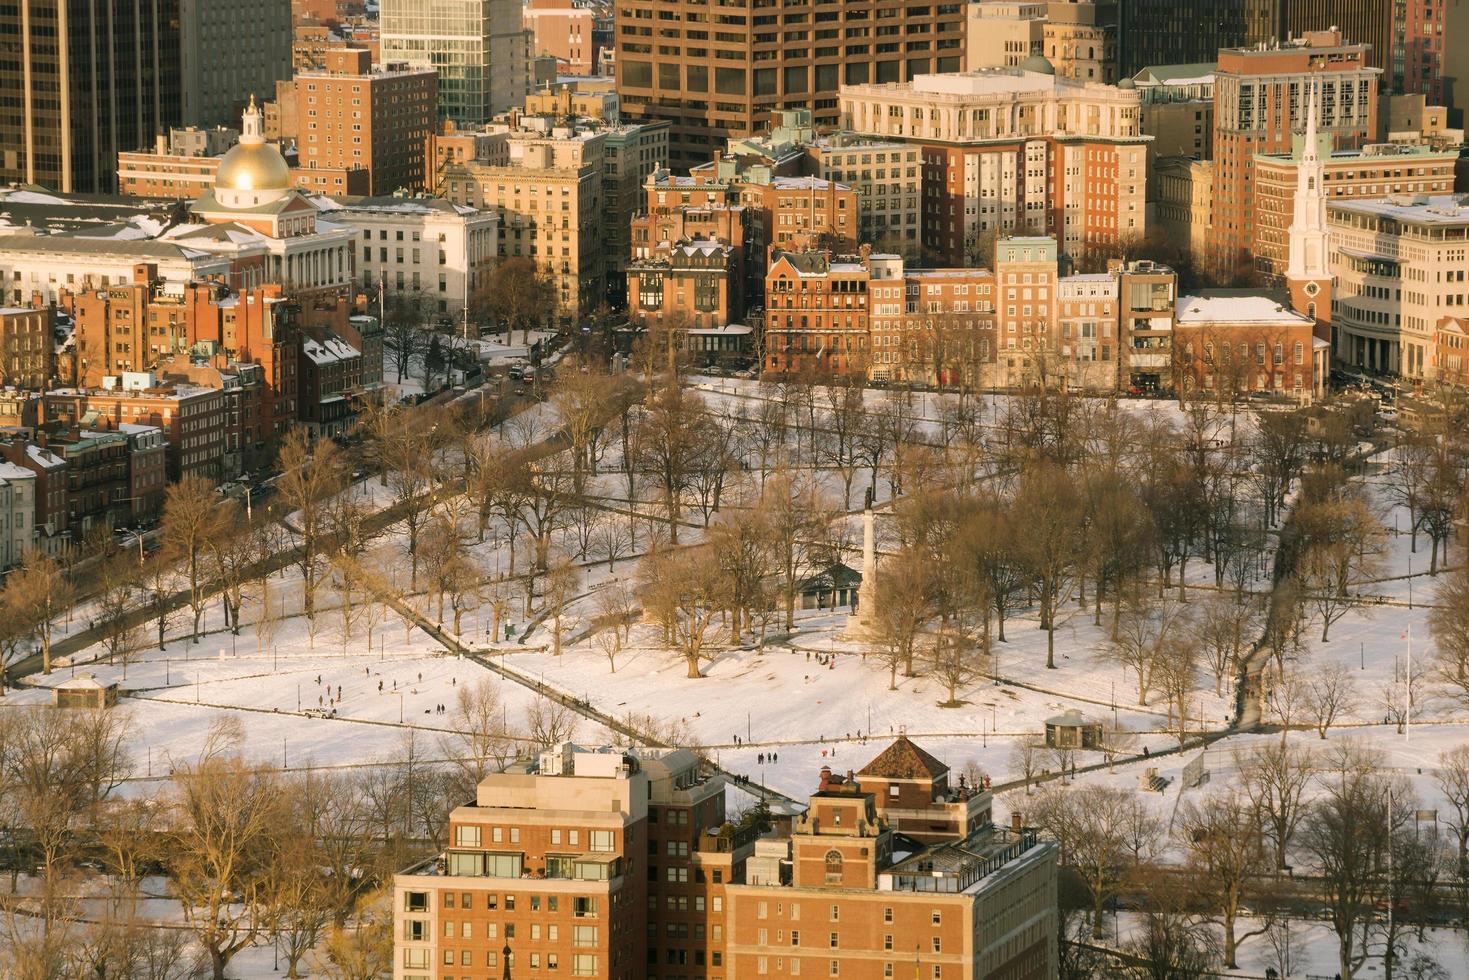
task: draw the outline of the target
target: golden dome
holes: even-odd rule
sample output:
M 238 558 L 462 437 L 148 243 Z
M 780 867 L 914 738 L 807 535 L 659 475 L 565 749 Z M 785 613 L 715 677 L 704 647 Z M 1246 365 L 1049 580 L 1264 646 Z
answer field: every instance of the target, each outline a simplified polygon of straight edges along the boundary
M 276 147 L 268 143 L 256 144 L 241 142 L 232 147 L 224 156 L 215 175 L 215 189 L 242 191 L 281 190 L 290 188 L 290 173 L 288 165 Z

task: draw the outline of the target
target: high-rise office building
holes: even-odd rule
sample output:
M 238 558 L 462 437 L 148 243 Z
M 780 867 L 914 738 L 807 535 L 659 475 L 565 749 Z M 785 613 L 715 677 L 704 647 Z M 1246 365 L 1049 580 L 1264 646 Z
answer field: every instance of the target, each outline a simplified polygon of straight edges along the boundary
M 1221 49 L 1253 46 L 1273 40 L 1277 36 L 1279 0 L 1121 0 L 1118 9 L 1118 37 L 1119 77 L 1130 77 L 1149 66 L 1213 62 Z
M 292 39 L 291 5 L 285 0 L 178 0 L 178 11 L 181 123 L 201 127 L 237 124 L 249 95 L 265 100 L 275 91 L 275 82 L 292 77 Z M 153 133 L 145 133 L 143 142 L 122 149 L 139 149 L 150 144 Z M 249 25 L 249 42 L 241 44 L 241 25 Z
M 1283 42 L 1311 31 L 1339 30 L 1343 38 L 1352 42 L 1370 45 L 1366 63 L 1383 71 L 1382 87 L 1402 92 L 1405 74 L 1404 56 L 1407 9 L 1403 0 L 1274 0 L 1278 7 L 1275 37 Z
M 155 134 L 179 123 L 181 107 L 179 0 L 142 4 L 75 4 L 54 0 L 0 5 L 0 182 L 36 183 L 61 192 L 106 192 L 115 189 L 117 152 L 150 144 Z
M 117 153 L 147 149 L 174 126 L 236 125 L 251 93 L 266 98 L 291 72 L 290 5 L 284 0 L 163 0 L 149 3 L 82 4 L 45 0 L 0 6 L 0 136 L 0 181 L 34 182 L 62 192 L 115 192 Z M 250 44 L 239 43 L 240 25 L 250 25 Z
M 1222 276 L 1253 275 L 1252 247 L 1255 240 L 1256 159 L 1259 155 L 1291 152 L 1295 134 L 1305 132 L 1310 85 L 1321 85 L 1320 133 L 1331 136 L 1337 149 L 1360 149 L 1375 133 L 1380 69 L 1367 65 L 1368 46 L 1343 42 L 1340 32 L 1312 32 L 1290 44 L 1220 51 L 1215 78 L 1215 116 L 1212 250 L 1216 273 Z
M 735 0 L 712 12 L 704 0 L 682 0 L 654 5 L 648 0 L 618 0 L 616 12 L 617 87 L 624 116 L 632 120 L 663 118 L 672 122 L 670 153 L 672 165 L 682 168 L 706 160 L 730 138 L 754 135 L 768 127 L 775 109 L 811 109 L 818 128 L 838 123 L 838 89 L 843 85 L 908 81 L 920 74 L 960 71 L 965 67 L 965 12 L 959 2 L 907 7 L 892 0 L 854 0 L 836 5 L 823 0 L 792 0 L 778 7 L 761 0 Z
M 406 62 L 415 66 L 433 66 L 439 73 L 439 111 L 458 124 L 478 124 L 522 102 L 529 90 L 529 64 L 530 34 L 525 28 L 523 7 L 519 0 L 395 0 L 383 0 L 380 16 L 380 55 L 382 62 Z

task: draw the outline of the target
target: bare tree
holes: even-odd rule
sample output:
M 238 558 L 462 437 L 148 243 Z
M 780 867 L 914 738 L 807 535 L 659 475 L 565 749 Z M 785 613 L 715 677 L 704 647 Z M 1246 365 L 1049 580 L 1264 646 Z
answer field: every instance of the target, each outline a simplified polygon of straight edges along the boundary
M 1201 644 L 1205 660 L 1215 679 L 1215 695 L 1221 696 L 1224 678 L 1237 670 L 1242 658 L 1248 651 L 1258 630 L 1260 619 L 1260 605 L 1254 597 L 1246 595 L 1233 596 L 1219 591 L 1205 601 L 1195 629 Z
M 574 597 L 581 581 L 581 574 L 579 568 L 569 562 L 559 562 L 551 567 L 545 578 L 543 594 L 552 622 L 553 653 L 560 657 L 562 650 L 562 620 L 568 605 Z
M 226 968 L 234 955 L 254 942 L 264 926 L 263 906 L 275 856 L 275 833 L 289 817 L 279 778 L 271 769 L 252 766 L 238 756 L 214 754 L 176 768 L 173 786 L 174 827 L 168 844 L 170 869 L 175 893 L 183 907 L 185 922 L 209 957 L 214 980 L 224 980 Z
M 1383 683 L 1380 690 L 1379 703 L 1388 719 L 1395 725 L 1398 734 L 1404 734 L 1420 702 L 1420 691 L 1426 670 L 1422 662 L 1404 658 L 1395 661 L 1393 681 Z
M 273 551 L 267 538 L 274 523 L 249 526 L 236 501 L 230 500 L 220 505 L 219 530 L 208 539 L 209 574 L 219 585 L 226 622 L 233 634 L 238 635 L 241 627 L 241 611 L 247 586 L 265 577 L 258 564 Z
M 454 701 L 450 705 L 450 731 L 440 739 L 445 755 L 449 757 L 459 777 L 456 781 L 456 799 L 472 798 L 476 786 L 489 774 L 500 771 L 513 759 L 516 751 L 516 738 L 507 726 L 506 710 L 495 681 L 489 678 L 482 678 L 476 682 L 456 686 Z
M 314 619 L 316 614 L 315 600 L 320 568 L 330 527 L 330 501 L 347 486 L 347 468 L 341 451 L 332 440 L 323 440 L 313 443 L 304 427 L 288 432 L 282 443 L 278 460 L 281 475 L 276 483 L 280 501 L 290 514 L 289 520 L 300 539 L 298 563 L 301 572 L 303 607 L 308 619 Z
M 941 707 L 960 707 L 967 703 L 959 698 L 959 691 L 981 676 L 983 665 L 974 635 L 955 620 L 950 628 L 939 631 L 932 654 L 933 673 L 947 690 L 948 699 L 940 703 Z
M 1469 867 L 1469 745 L 1460 745 L 1441 752 L 1438 757 L 1439 765 L 1434 778 L 1443 798 L 1453 810 L 1447 821 L 1456 839 L 1460 877 L 1464 877 L 1464 869 Z
M 1012 767 L 1021 773 L 1025 785 L 1027 797 L 1032 794 L 1032 784 L 1040 768 L 1040 761 L 1039 754 L 1044 745 L 1034 739 L 1026 738 L 1015 743 L 1011 753 L 1011 761 Z
M 671 550 L 650 554 L 643 559 L 639 571 L 639 596 L 644 610 L 662 627 L 666 641 L 683 656 L 689 679 L 702 677 L 700 664 L 711 656 L 705 645 L 708 632 L 719 612 L 727 607 L 724 580 L 716 557 L 709 548 L 700 547 L 695 549 Z
M 1411 432 L 1400 438 L 1393 450 L 1393 459 L 1389 468 L 1388 491 L 1395 500 L 1407 509 L 1411 552 L 1415 553 L 1420 520 L 1420 506 L 1426 494 L 1427 486 L 1432 474 L 1435 452 L 1431 441 L 1424 439 L 1419 433 Z
M 1435 603 L 1429 610 L 1429 624 L 1435 644 L 1434 674 L 1447 693 L 1461 704 L 1469 705 L 1469 566 L 1461 566 L 1439 582 L 1436 590 Z
M 914 665 L 920 635 L 937 614 L 935 589 L 927 556 L 911 547 L 888 559 L 879 571 L 873 601 L 874 609 L 867 612 L 883 663 L 890 669 L 890 690 L 896 690 L 896 673 L 901 666 L 906 677 L 915 676 Z
M 1452 441 L 1440 444 L 1419 508 L 1419 526 L 1429 535 L 1431 547 L 1429 575 L 1437 575 L 1441 565 L 1447 564 L 1449 539 L 1453 535 L 1461 508 L 1464 481 L 1463 468 L 1457 459 L 1451 457 L 1447 450 Z
M 1126 810 L 1134 795 L 1118 788 L 1098 784 L 1066 788 L 1051 786 L 1037 794 L 1030 808 L 1030 814 L 1036 825 L 1056 840 L 1061 849 L 1060 864 L 1074 869 L 1088 890 L 1091 904 L 1092 936 L 1101 937 L 1103 911 L 1122 886 L 1132 864 L 1127 855 Z
M 510 332 L 519 327 L 522 332 L 521 344 L 530 345 L 529 330 L 545 323 L 556 309 L 556 294 L 554 282 L 530 259 L 519 257 L 501 259 L 490 274 L 486 295 L 487 313 L 505 324 L 508 339 Z
M 670 542 L 677 545 L 682 496 L 689 489 L 704 432 L 700 421 L 705 406 L 700 398 L 676 386 L 667 386 L 656 393 L 640 418 L 634 435 L 632 464 L 648 478 L 662 496 Z
M 767 524 L 784 605 L 786 630 L 794 629 L 794 614 L 797 586 L 812 564 L 811 542 L 825 522 L 826 503 L 815 484 L 798 478 L 789 470 L 774 472 L 767 480 L 758 506 Z
M 1341 770 L 1337 778 L 1323 780 L 1323 796 L 1309 808 L 1300 831 L 1301 846 L 1311 854 L 1330 922 L 1338 938 L 1338 966 L 1343 978 L 1352 978 L 1369 954 L 1365 943 L 1358 940 L 1363 921 L 1372 914 L 1379 869 L 1384 866 L 1387 844 L 1394 831 L 1394 816 L 1388 781 L 1368 763 Z
M 332 918 L 328 884 L 317 862 L 316 842 L 313 838 L 309 819 L 300 810 L 287 810 L 287 822 L 274 830 L 276 853 L 272 855 L 261 891 L 262 915 L 286 960 L 286 976 L 293 979 L 301 977 L 301 963 L 309 952 L 315 948 Z
M 115 663 L 120 659 L 125 665 L 144 645 L 143 626 L 139 619 L 144 600 L 140 579 L 142 570 L 132 553 L 120 551 L 103 559 L 99 566 L 99 585 L 95 599 L 96 627 L 102 635 L 103 648 L 107 651 L 109 663 Z
M 338 924 L 331 928 L 321 949 L 314 957 L 315 968 L 331 980 L 376 980 L 392 969 L 394 947 L 392 931 L 391 889 L 384 888 L 381 893 L 364 900 L 358 923 L 352 926 Z
M 1186 884 L 1165 873 L 1156 871 L 1140 876 L 1146 903 L 1137 931 L 1121 945 L 1124 953 L 1136 964 L 1131 972 L 1148 980 L 1205 980 L 1216 975 L 1213 967 L 1219 958 L 1218 942 L 1209 930 L 1200 928 L 1191 910 L 1195 897 L 1188 893 Z
M 1159 685 L 1168 701 L 1170 714 L 1175 724 L 1180 750 L 1186 743 L 1189 699 L 1196 687 L 1196 679 L 1200 661 L 1200 653 L 1197 639 L 1190 628 L 1175 631 L 1159 648 L 1156 670 Z M 1203 718 L 1199 718 L 1200 730 L 1204 728 Z
M 1165 653 L 1179 635 L 1191 627 L 1185 605 L 1170 597 L 1153 598 L 1141 589 L 1133 591 L 1123 602 L 1107 650 L 1108 658 L 1136 675 L 1139 705 L 1146 705 L 1148 692 L 1154 687 L 1163 664 Z
M 1328 730 L 1340 715 L 1352 711 L 1356 704 L 1355 682 L 1350 670 L 1340 663 L 1334 663 L 1309 672 L 1304 682 L 1304 692 L 1305 708 L 1313 719 L 1320 738 L 1326 739 Z
M 1296 508 L 1293 518 L 1305 542 L 1296 570 L 1322 623 L 1322 642 L 1328 642 L 1330 626 L 1356 604 L 1349 588 L 1375 573 L 1381 564 L 1383 533 L 1380 521 L 1361 498 L 1353 496 L 1302 504 Z
M 557 744 L 574 738 L 579 716 L 561 701 L 552 699 L 543 694 L 539 694 L 527 710 L 526 732 L 533 745 L 542 750 L 548 749 Z
M 1079 564 L 1078 530 L 1082 515 L 1081 502 L 1072 479 L 1067 472 L 1053 465 L 1036 465 L 1024 472 L 1019 479 L 1012 506 L 1013 518 L 1024 533 L 1020 540 L 1021 557 L 1040 598 L 1040 626 L 1047 631 L 1047 668 L 1055 669 L 1055 633 L 1058 611 L 1071 590 Z
M 1288 853 L 1304 813 L 1304 793 L 1311 776 L 1311 761 L 1308 753 L 1286 742 L 1267 741 L 1247 752 L 1235 754 L 1235 763 L 1241 777 L 1241 787 L 1253 806 L 1260 812 L 1263 829 L 1273 842 L 1275 867 L 1280 870 L 1288 868 Z
M 584 491 L 586 475 L 596 473 L 597 444 L 601 429 L 613 411 L 612 400 L 618 396 L 616 382 L 596 363 L 572 355 L 559 365 L 551 395 L 571 456 L 574 477 L 573 488 L 578 495 Z
M 739 508 L 722 513 L 708 533 L 709 544 L 724 575 L 730 623 L 730 642 L 737 645 L 741 642 L 745 629 L 753 627 L 756 618 L 773 600 L 770 584 L 775 574 L 775 547 L 769 523 L 759 508 Z
M 70 602 L 73 590 L 60 565 L 51 557 L 36 549 L 31 549 L 25 552 L 19 569 L 12 571 L 6 583 L 6 595 L 22 613 L 27 632 L 34 632 L 40 639 L 44 674 L 49 674 L 52 668 L 51 655 L 53 621 L 56 614 Z
M 1264 517 L 1268 525 L 1275 525 L 1281 513 L 1286 496 L 1306 461 L 1307 432 L 1305 413 L 1297 411 L 1280 413 L 1266 412 L 1259 415 L 1255 437 L 1247 446 L 1253 464 L 1252 469 L 1265 506 Z
M 191 641 L 198 642 L 199 627 L 207 595 L 202 575 L 203 561 L 210 541 L 223 527 L 219 500 L 209 480 L 195 474 L 187 474 L 180 480 L 170 485 L 166 491 L 162 523 L 164 546 L 184 561 L 189 584 L 189 601 L 193 611 Z
M 1223 961 L 1229 969 L 1237 968 L 1237 950 L 1240 943 L 1267 930 L 1273 919 L 1268 914 L 1260 927 L 1238 934 L 1238 919 L 1246 910 L 1245 902 L 1256 879 L 1268 872 L 1270 855 L 1266 847 L 1262 812 L 1250 797 L 1238 789 L 1208 794 L 1200 800 L 1185 802 L 1181 811 L 1177 835 L 1188 851 L 1195 881 L 1203 888 L 1201 896 L 1223 929 Z

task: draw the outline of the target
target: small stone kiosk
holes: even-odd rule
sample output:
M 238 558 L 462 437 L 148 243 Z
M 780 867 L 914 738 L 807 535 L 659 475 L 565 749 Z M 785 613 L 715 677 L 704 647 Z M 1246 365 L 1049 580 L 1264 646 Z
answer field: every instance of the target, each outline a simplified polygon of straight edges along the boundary
M 1071 709 L 1045 720 L 1045 743 L 1048 748 L 1095 749 L 1102 747 L 1102 723 L 1084 717 L 1079 710 Z
M 62 683 L 53 688 L 54 707 L 69 709 L 99 709 L 110 708 L 116 704 L 118 696 L 118 686 L 115 682 L 105 684 L 99 681 L 90 673 L 84 673 Z

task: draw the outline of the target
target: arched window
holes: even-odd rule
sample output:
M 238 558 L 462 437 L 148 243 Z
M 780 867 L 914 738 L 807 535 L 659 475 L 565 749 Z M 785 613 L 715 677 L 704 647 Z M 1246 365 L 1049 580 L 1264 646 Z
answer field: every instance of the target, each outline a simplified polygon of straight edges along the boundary
M 843 861 L 841 853 L 834 849 L 825 854 L 825 874 L 828 882 L 840 881 L 842 874 L 842 867 Z

